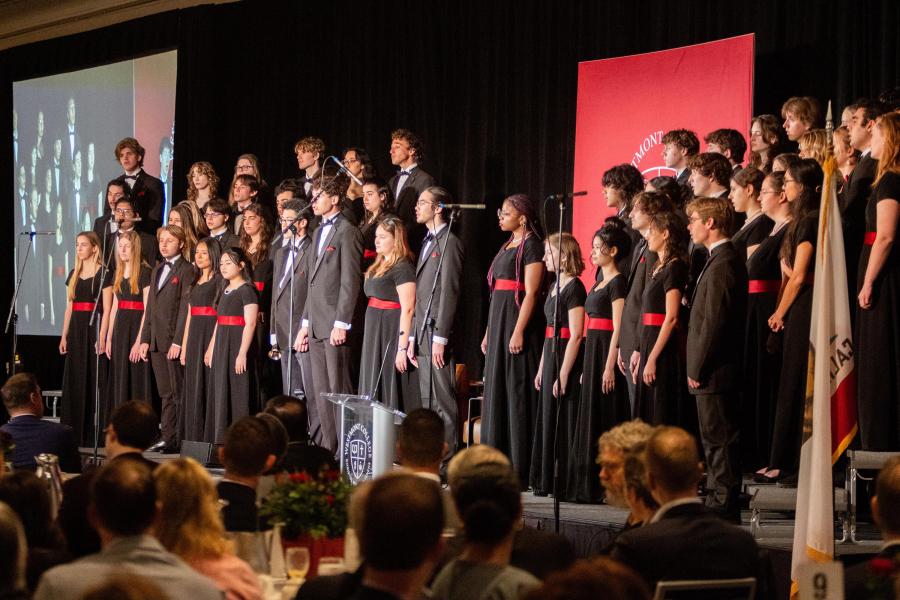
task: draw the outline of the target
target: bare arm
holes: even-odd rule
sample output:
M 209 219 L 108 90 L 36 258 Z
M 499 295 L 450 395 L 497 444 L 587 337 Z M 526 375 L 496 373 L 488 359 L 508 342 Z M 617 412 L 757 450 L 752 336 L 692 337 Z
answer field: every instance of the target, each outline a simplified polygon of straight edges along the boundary
M 862 288 L 858 298 L 860 306 L 864 309 L 871 308 L 872 290 L 875 281 L 878 277 L 891 251 L 895 238 L 898 219 L 900 215 L 900 206 L 896 199 L 883 199 L 876 204 L 876 237 L 871 249 Z
M 513 333 L 509 343 L 509 351 L 513 354 L 517 354 L 521 352 L 524 346 L 524 333 L 534 311 L 537 297 L 543 277 L 544 271 L 544 267 L 543 263 L 533 263 L 525 266 L 525 293 L 521 303 L 519 313 Z
M 395 361 L 395 366 L 400 373 L 407 371 L 407 357 L 409 340 L 411 333 L 415 304 L 416 292 L 416 286 L 415 282 L 409 282 L 396 286 L 401 306 L 401 310 L 398 335 L 399 337 Z
M 807 272 L 812 263 L 813 247 L 810 242 L 802 242 L 797 246 L 794 265 L 790 271 L 775 313 L 769 318 L 769 325 L 773 331 L 780 331 L 784 326 L 784 317 L 794 301 L 807 277 Z

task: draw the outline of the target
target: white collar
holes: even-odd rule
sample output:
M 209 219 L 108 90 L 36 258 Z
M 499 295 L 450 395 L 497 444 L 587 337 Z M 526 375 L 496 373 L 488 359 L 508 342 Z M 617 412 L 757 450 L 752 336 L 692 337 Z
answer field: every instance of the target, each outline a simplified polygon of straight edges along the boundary
M 712 244 L 708 247 L 708 250 L 710 254 L 711 255 L 714 250 L 718 247 L 731 240 L 728 239 L 730 238 L 724 238 Z
M 445 222 L 440 225 L 435 229 L 432 231 L 430 227 L 428 227 L 428 231 L 432 234 L 432 236 L 436 238 L 437 236 L 448 224 Z
M 401 167 L 401 171 L 405 171 L 411 174 L 412 171 L 418 166 L 417 163 L 412 163 L 411 165 L 405 168 Z
M 871 153 L 871 148 L 867 148 L 867 149 L 861 152 L 861 157 L 865 157 L 870 155 Z
M 659 522 L 667 511 L 678 506 L 690 504 L 700 504 L 701 500 L 695 496 L 690 498 L 680 498 L 669 502 L 661 506 L 656 512 L 650 520 L 650 523 Z
M 126 171 L 125 170 L 125 174 L 130 177 L 135 177 L 142 171 L 142 167 L 137 167 L 139 168 L 132 172 Z
M 221 229 L 216 231 L 217 230 L 210 231 L 210 236 L 212 237 L 216 237 L 224 233 L 228 230 L 227 223 L 226 221 L 226 223 Z

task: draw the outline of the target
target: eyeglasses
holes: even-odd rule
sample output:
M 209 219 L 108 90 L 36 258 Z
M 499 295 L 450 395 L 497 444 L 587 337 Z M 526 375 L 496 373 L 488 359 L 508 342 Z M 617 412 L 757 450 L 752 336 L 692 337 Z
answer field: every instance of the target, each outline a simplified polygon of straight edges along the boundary
M 773 189 L 761 189 L 760 191 L 760 195 L 765 194 L 776 194 L 780 192 Z
M 223 213 L 215 211 L 205 211 L 205 217 L 218 217 L 223 216 Z
M 416 206 L 426 206 L 435 204 L 434 202 L 427 200 L 420 199 L 416 201 Z
M 118 215 L 129 215 L 134 213 L 135 212 L 131 209 L 122 209 L 118 208 L 113 212 Z
M 279 219 L 279 222 L 285 224 L 292 224 L 298 221 L 297 220 L 296 218 L 289 218 L 283 217 Z
M 357 159 L 353 158 L 354 159 L 346 159 L 341 162 L 346 166 L 350 166 L 348 165 L 352 164 L 361 162 Z

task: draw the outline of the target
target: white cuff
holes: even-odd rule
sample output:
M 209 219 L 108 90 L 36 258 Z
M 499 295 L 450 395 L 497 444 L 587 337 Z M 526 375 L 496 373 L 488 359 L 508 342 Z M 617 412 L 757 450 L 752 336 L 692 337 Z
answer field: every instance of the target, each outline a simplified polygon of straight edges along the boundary
M 448 345 L 448 339 L 440 336 L 433 335 L 432 338 L 432 342 L 436 342 L 445 346 Z
M 413 335 L 409 335 L 408 338 L 408 340 L 410 343 L 414 343 L 415 341 L 415 336 Z
M 334 327 L 337 328 L 345 330 L 349 330 L 351 329 L 351 325 L 347 323 L 340 321 L 336 320 L 334 323 Z
M 270 345 L 272 346 L 276 346 L 277 344 L 277 338 L 276 334 L 270 334 Z
M 309 322 L 308 319 L 303 319 L 302 318 L 301 327 L 306 328 L 310 327 L 309 326 Z

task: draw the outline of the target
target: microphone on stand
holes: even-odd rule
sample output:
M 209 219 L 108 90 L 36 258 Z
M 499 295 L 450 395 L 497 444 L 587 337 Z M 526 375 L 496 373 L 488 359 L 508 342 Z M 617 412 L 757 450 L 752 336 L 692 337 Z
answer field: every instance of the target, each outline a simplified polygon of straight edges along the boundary
M 437 205 L 441 208 L 452 209 L 463 209 L 478 210 L 482 210 L 486 209 L 486 204 L 450 204 L 440 203 Z
M 550 194 L 547 199 L 559 200 L 581 196 L 585 196 L 589 193 L 586 191 L 580 191 L 576 192 L 570 192 L 558 194 Z
M 40 236 L 47 235 L 45 236 L 55 235 L 56 231 L 21 231 L 18 235 L 25 236 L 30 236 L 32 237 L 42 235 Z
M 347 174 L 357 185 L 362 185 L 363 182 L 359 178 L 352 174 L 342 162 L 332 155 L 327 158 L 332 160 L 337 164 L 339 168 L 339 172 L 343 172 Z

